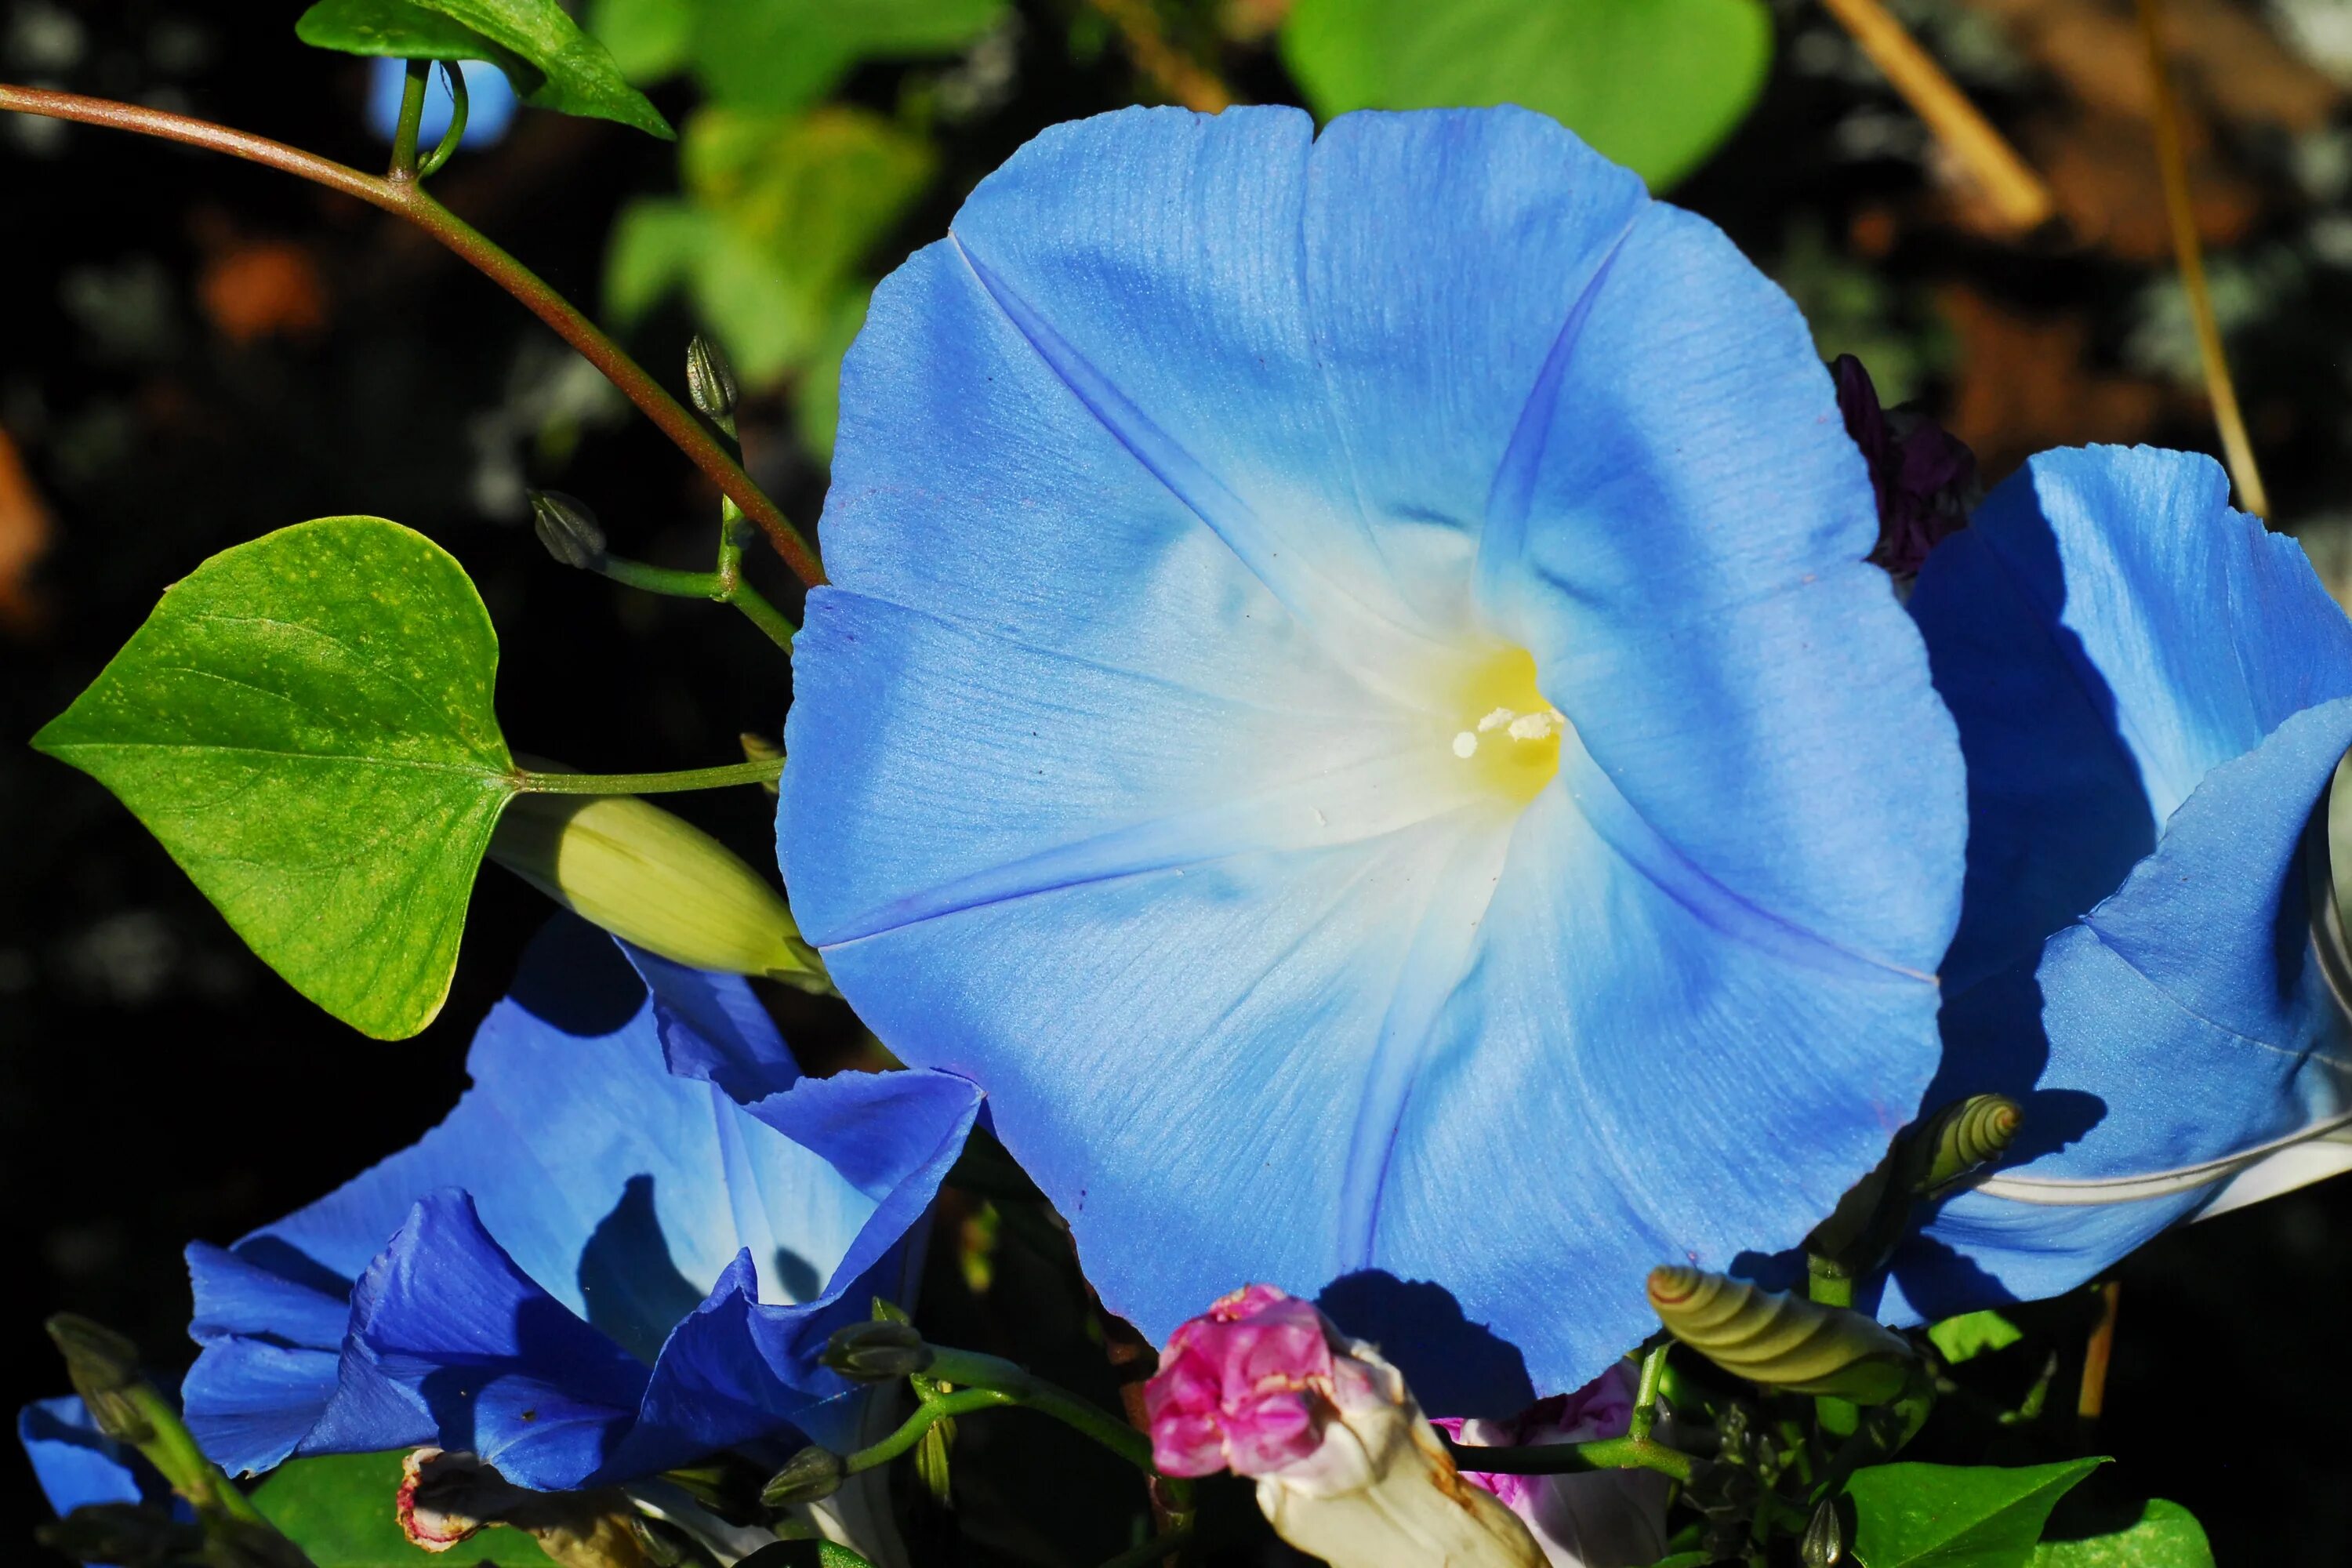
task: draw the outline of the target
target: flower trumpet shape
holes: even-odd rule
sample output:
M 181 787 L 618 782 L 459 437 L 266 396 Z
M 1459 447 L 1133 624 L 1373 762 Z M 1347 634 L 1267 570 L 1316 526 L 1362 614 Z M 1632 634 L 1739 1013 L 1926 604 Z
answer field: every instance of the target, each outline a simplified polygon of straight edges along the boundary
M 1517 1353 L 1407 1365 L 1435 1409 L 1496 1415 L 1589 1381 L 1649 1329 L 1641 1280 L 1654 1256 L 1726 1268 L 1742 1249 L 1794 1243 L 1883 1152 L 1934 1071 L 1935 970 L 1957 915 L 1964 805 L 1955 741 L 1886 576 L 1862 563 L 1878 536 L 1871 482 L 1796 310 L 1707 223 L 1661 203 L 1552 121 L 1517 110 L 1342 116 L 1321 133 L 1297 110 L 1129 110 L 1047 131 L 972 193 L 950 230 L 884 282 L 844 370 L 842 426 L 823 528 L 829 572 L 798 638 L 779 841 L 796 912 L 844 994 L 901 1058 L 982 1082 L 1006 1144 L 1068 1219 L 1106 1304 L 1159 1339 L 1229 1279 L 1262 1278 L 1305 1295 L 1358 1273 L 1432 1283 Z M 1402 1346 L 1394 1327 L 1342 1312 L 1350 1328 Z
M 1232 1293 L 1176 1330 L 1145 1393 L 1155 1464 L 1166 1475 L 1192 1477 L 1225 1469 L 1255 1479 L 1258 1504 L 1284 1540 L 1339 1568 L 1381 1568 L 1409 1562 L 1436 1568 L 1541 1568 L 1546 1560 L 1526 1526 L 1489 1491 L 1465 1481 L 1397 1371 L 1368 1345 L 1345 1340 L 1312 1304 L 1260 1285 Z
M 2179 1218 L 2215 1213 L 2351 1164 L 2352 1042 L 2320 809 L 2352 735 L 2352 629 L 2294 542 L 2228 508 L 2226 478 L 2209 458 L 2171 452 L 2107 447 L 2045 453 L 1989 497 L 1971 524 L 1929 556 L 1911 601 L 1967 754 L 1971 820 L 1964 917 L 1947 967 L 1946 1062 L 1927 1102 L 1998 1091 L 2022 1108 L 2016 1142 L 1992 1174 L 1943 1206 L 1896 1255 L 1883 1315 L 1941 1317 L 2005 1299 L 2050 1296 L 2088 1278 Z
M 1553 1475 L 1487 1474 L 1465 1470 L 1465 1479 L 1493 1493 L 1527 1523 L 1552 1568 L 1643 1568 L 1668 1555 L 1667 1519 L 1673 1484 L 1667 1477 L 1649 1470 L 1616 1469 Z M 1619 1361 L 1581 1391 L 1546 1399 L 1509 1421 L 1443 1419 L 1433 1423 L 1463 1444 L 1476 1447 L 1571 1444 L 1622 1437 L 1630 1433 L 1639 1379 L 1629 1363 Z
M 863 1394 L 818 1363 L 832 1331 L 867 1315 L 873 1295 L 905 1296 L 919 1250 L 908 1242 L 978 1111 L 972 1085 L 930 1071 L 804 1079 L 744 984 L 625 950 L 570 916 L 537 940 L 512 992 L 481 1026 L 467 1062 L 475 1085 L 438 1129 L 326 1198 L 235 1244 L 190 1248 L 200 1356 L 183 1384 L 188 1425 L 209 1454 L 231 1471 L 265 1469 L 290 1456 L 432 1445 L 474 1452 L 516 1485 L 571 1491 L 637 1478 L 751 1439 L 788 1432 L 854 1447 Z

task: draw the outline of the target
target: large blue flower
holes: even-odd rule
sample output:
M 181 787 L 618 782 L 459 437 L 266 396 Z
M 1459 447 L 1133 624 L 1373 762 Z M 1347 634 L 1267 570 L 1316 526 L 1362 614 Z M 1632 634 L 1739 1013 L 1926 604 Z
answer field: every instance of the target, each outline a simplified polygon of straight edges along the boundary
M 1956 745 L 1915 633 L 1867 555 L 1878 533 L 1869 481 L 1798 312 L 1706 222 L 1661 203 L 1550 121 L 1517 110 L 1342 117 L 1318 136 L 1302 112 L 1130 110 L 1048 131 L 977 188 L 950 229 L 884 282 L 844 373 L 843 422 L 823 531 L 830 573 L 799 639 L 780 834 L 798 917 L 861 1014 L 902 1057 L 980 1080 L 1004 1140 L 1069 1218 L 1106 1302 L 1156 1337 L 1244 1280 L 1331 1295 L 1344 1321 L 1377 1335 L 1381 1301 L 1457 1310 L 1525 1354 L 1422 1360 L 1409 1370 L 1439 1410 L 1490 1409 L 1586 1382 L 1651 1326 L 1641 1279 L 1654 1263 L 1792 1244 L 1882 1152 L 1934 1070 L 1935 970 L 1957 918 L 1964 806 Z
M 2312 922 L 2333 910 L 2324 859 L 2314 864 L 2313 814 L 2352 737 L 2352 629 L 2294 542 L 2228 509 L 2225 476 L 2209 458 L 2143 448 L 2045 453 L 1987 500 L 1970 526 L 1930 556 L 1911 603 L 1960 733 L 1969 772 L 1971 829 L 1965 910 L 1947 969 L 1947 1061 L 1928 1100 L 2001 1090 L 2024 1106 L 2022 1141 L 1996 1176 L 1947 1205 L 1898 1256 L 1885 1310 L 1929 1316 L 2069 1289 L 2184 1215 L 2213 1213 L 2352 1164 L 2352 1147 L 2323 1140 L 2352 1126 L 2352 1058 L 2338 936 Z
M 788 1427 L 840 1444 L 855 1418 L 851 1387 L 815 1361 L 830 1331 L 867 1315 L 873 1293 L 905 1300 L 919 1251 L 908 1243 L 978 1112 L 978 1092 L 965 1080 L 925 1071 L 805 1079 L 741 980 L 688 970 L 633 951 L 566 917 L 536 942 L 512 994 L 482 1024 L 468 1060 L 475 1085 L 439 1128 L 328 1197 L 223 1249 L 191 1247 L 200 1355 L 183 1386 L 189 1425 L 209 1454 L 232 1470 L 260 1471 L 294 1454 L 376 1451 L 425 1442 L 478 1452 L 520 1485 L 563 1489 L 639 1476 Z

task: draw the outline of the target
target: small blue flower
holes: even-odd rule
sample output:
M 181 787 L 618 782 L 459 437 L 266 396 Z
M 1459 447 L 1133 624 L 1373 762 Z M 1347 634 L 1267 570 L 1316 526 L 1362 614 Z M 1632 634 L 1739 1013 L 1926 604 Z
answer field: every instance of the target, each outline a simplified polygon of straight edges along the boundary
M 2226 478 L 2210 459 L 2174 452 L 2107 447 L 2045 453 L 1990 495 L 1971 523 L 1930 555 L 1911 600 L 1968 760 L 1971 825 L 1964 915 L 1947 968 L 1946 1060 L 1928 1103 L 1987 1090 L 2011 1094 L 2026 1112 L 2021 1142 L 1991 1179 L 1946 1205 L 1896 1258 L 1885 1313 L 1932 1317 L 2072 1288 L 2183 1216 L 2213 1213 L 2352 1165 L 2352 1147 L 2315 1140 L 2352 1123 L 2352 1029 L 2327 971 L 2341 960 L 2313 938 L 2312 895 L 2330 899 L 2324 867 L 2306 879 L 2314 809 L 2352 738 L 2352 629 L 2294 542 L 2228 508 Z
M 1105 1302 L 1156 1338 L 1243 1281 L 1324 1298 L 1348 1327 L 1391 1346 L 1433 1411 L 1498 1415 L 1589 1381 L 1649 1329 L 1644 1270 L 1794 1243 L 1883 1152 L 1934 1070 L 1935 971 L 1957 918 L 1964 822 L 1958 750 L 1915 632 L 1868 555 L 1879 533 L 1869 478 L 1798 312 L 1711 225 L 1660 202 L 1551 121 L 1517 110 L 1343 116 L 1321 133 L 1292 109 L 1135 110 L 1049 130 L 979 186 L 950 228 L 884 282 L 844 373 L 842 431 L 823 526 L 829 572 L 799 640 L 779 839 L 799 920 L 862 1015 L 901 1056 L 984 1084 L 1001 1135 L 1069 1219 Z M 1465 1324 L 1457 1344 L 1410 1343 L 1388 1310 Z
M 804 1079 L 742 981 L 667 964 L 564 918 L 535 942 L 512 993 L 485 1020 L 468 1058 L 474 1086 L 438 1129 L 326 1198 L 223 1249 L 191 1247 L 200 1355 L 184 1385 L 189 1425 L 208 1453 L 232 1471 L 260 1471 L 293 1455 L 379 1450 L 429 1442 L 480 1454 L 519 1485 L 561 1490 L 636 1477 L 789 1427 L 838 1444 L 857 1415 L 852 1388 L 816 1362 L 831 1330 L 867 1316 L 872 1295 L 906 1299 L 920 1256 L 908 1242 L 978 1113 L 978 1092 L 967 1081 L 924 1071 Z

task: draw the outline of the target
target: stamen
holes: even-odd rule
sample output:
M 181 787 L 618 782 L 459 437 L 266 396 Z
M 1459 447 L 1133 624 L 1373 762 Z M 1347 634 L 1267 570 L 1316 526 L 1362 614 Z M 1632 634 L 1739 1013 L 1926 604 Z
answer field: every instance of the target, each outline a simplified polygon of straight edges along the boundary
M 1477 735 L 1470 731 L 1458 732 L 1452 742 L 1452 750 L 1458 758 L 1467 760 L 1475 755 L 1479 746 Z

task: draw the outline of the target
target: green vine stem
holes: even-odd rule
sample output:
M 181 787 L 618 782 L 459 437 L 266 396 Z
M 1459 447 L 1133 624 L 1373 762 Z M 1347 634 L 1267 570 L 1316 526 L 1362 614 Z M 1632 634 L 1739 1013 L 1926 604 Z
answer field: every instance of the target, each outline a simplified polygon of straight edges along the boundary
M 992 1391 L 1009 1396 L 1013 1402 L 1058 1419 L 1148 1473 L 1155 1473 L 1150 1438 L 1107 1412 L 1009 1361 L 975 1352 L 934 1347 L 934 1360 L 925 1368 L 926 1375 L 964 1390 Z
M 1642 1356 L 1636 1397 L 1629 1420 L 1629 1436 L 1637 1440 L 1650 1439 L 1657 1417 L 1661 1388 L 1672 1340 L 1663 1339 Z
M 1019 1403 L 1013 1396 L 993 1389 L 970 1388 L 925 1398 L 918 1408 L 898 1428 L 872 1445 L 843 1457 L 842 1472 L 850 1476 L 883 1465 L 912 1450 L 930 1427 L 939 1422 L 986 1409 L 1003 1407 Z
M 539 772 L 520 768 L 514 776 L 522 794 L 617 795 L 685 792 L 741 784 L 765 784 L 780 779 L 784 759 L 777 757 L 686 771 L 612 774 Z
M 685 771 L 610 774 L 539 772 L 520 768 L 515 775 L 520 793 L 537 794 L 614 795 L 686 792 L 742 784 L 767 784 L 780 778 L 784 759 L 778 757 Z
M 420 180 L 437 173 L 454 154 L 463 142 L 469 120 L 469 93 L 462 69 L 457 63 L 444 61 L 441 66 L 452 102 L 450 121 L 436 149 L 418 166 L 417 176 Z
M 422 113 L 429 85 L 432 64 L 429 60 L 413 59 L 405 62 L 403 96 L 396 121 L 387 178 L 412 181 L 418 177 L 419 153 L 418 148 Z
M 789 567 L 810 587 L 825 581 L 814 549 L 705 426 L 580 310 L 519 261 L 426 194 L 414 177 L 373 176 L 289 145 L 198 119 L 109 100 L 0 83 L 0 109 L 139 133 L 217 152 L 304 178 L 404 217 L 505 289 L 545 322 L 618 388 L 763 531 Z
M 1647 1438 L 1625 1437 L 1576 1443 L 1487 1447 L 1448 1443 L 1447 1447 L 1459 1468 L 1479 1473 L 1525 1475 L 1559 1474 L 1618 1468 L 1646 1468 L 1688 1483 L 1696 1465 L 1692 1456 Z

